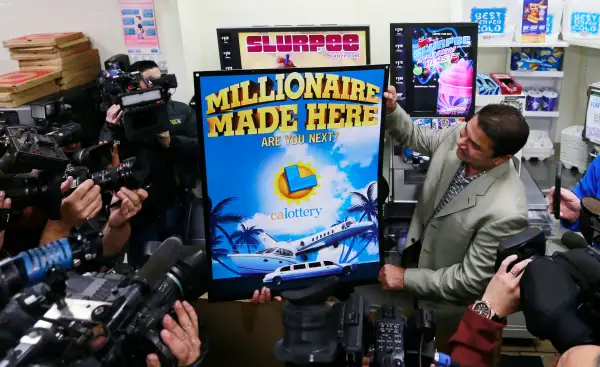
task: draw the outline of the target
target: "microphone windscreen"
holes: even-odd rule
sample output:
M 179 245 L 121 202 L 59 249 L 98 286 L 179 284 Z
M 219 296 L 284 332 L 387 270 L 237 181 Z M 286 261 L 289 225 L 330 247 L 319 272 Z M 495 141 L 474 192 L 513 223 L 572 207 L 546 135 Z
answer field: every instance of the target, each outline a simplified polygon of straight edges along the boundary
M 176 237 L 170 237 L 162 243 L 154 254 L 150 257 L 148 261 L 136 274 L 138 276 L 146 280 L 151 287 L 155 285 L 164 278 L 170 269 L 180 257 L 183 251 L 184 247 L 180 239 Z
M 569 231 L 564 233 L 561 239 L 562 244 L 569 249 L 573 249 L 586 248 L 588 245 L 587 241 L 583 237 L 576 233 L 571 231 Z

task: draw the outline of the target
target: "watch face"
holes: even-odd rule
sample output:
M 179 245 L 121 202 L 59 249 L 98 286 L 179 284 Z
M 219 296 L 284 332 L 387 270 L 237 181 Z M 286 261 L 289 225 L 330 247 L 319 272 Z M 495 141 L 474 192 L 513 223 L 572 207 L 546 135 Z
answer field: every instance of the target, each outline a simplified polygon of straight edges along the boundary
M 491 313 L 491 311 L 489 307 L 486 303 L 482 302 L 479 302 L 475 304 L 474 303 L 473 310 L 474 311 L 484 317 L 489 318 Z

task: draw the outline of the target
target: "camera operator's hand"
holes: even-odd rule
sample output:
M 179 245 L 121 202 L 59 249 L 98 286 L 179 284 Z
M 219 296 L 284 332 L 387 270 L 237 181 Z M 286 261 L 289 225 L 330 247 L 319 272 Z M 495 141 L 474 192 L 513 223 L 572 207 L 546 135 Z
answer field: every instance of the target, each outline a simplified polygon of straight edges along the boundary
M 109 226 L 113 228 L 120 228 L 132 218 L 139 213 L 142 208 L 142 202 L 148 197 L 148 193 L 144 189 L 140 189 L 133 191 L 123 187 L 119 191 L 114 194 L 111 201 L 111 204 L 121 200 L 121 205 L 111 208 L 108 223 Z
M 102 209 L 101 189 L 90 178 L 77 187 L 70 195 L 62 200 L 60 212 L 62 221 L 69 226 L 74 227 L 78 227 L 86 222 L 88 218 L 94 218 Z M 73 182 L 73 177 L 68 177 L 61 185 L 61 190 L 64 194 L 70 188 Z
M 197 361 L 201 354 L 201 342 L 198 335 L 199 328 L 198 325 L 198 318 L 192 306 L 187 302 L 182 303 L 178 301 L 174 304 L 174 309 L 178 319 L 178 323 L 168 315 L 164 316 L 163 323 L 164 328 L 160 334 L 161 338 L 176 359 L 177 358 L 180 366 L 186 366 L 192 364 Z M 152 367 L 159 367 L 160 363 L 157 355 L 151 354 L 147 356 L 147 366 Z
M 274 297 L 272 297 L 270 289 L 266 287 L 264 287 L 259 291 L 260 290 L 255 290 L 252 297 L 251 302 L 254 304 L 260 304 L 271 303 L 273 299 L 279 302 L 283 301 L 282 300 L 282 297 L 278 296 Z
M 385 99 L 386 113 L 388 115 L 394 112 L 398 105 L 397 104 L 397 92 L 395 88 L 396 87 L 389 85 L 387 91 L 383 95 Z
M 171 140 L 169 131 L 166 131 L 159 134 L 157 134 L 157 139 L 159 144 L 165 148 L 169 148 Z
M 121 119 L 123 115 L 123 111 L 121 111 L 121 107 L 118 105 L 112 105 L 107 111 L 106 117 L 106 121 L 108 124 L 115 125 L 121 125 Z
M 481 300 L 488 302 L 494 312 L 501 318 L 506 317 L 518 311 L 520 299 L 520 283 L 525 267 L 533 260 L 527 259 L 515 264 L 509 272 L 507 269 L 510 264 L 517 260 L 517 255 L 511 255 L 502 262 L 498 271 L 491 280 L 487 287 Z
M 11 207 L 11 200 L 10 198 L 6 198 L 5 193 L 4 191 L 0 191 L 0 208 L 5 209 L 10 209 Z M 4 241 L 5 230 L 4 229 L 0 231 L 0 248 L 2 248 Z
M 571 191 L 561 187 L 560 210 L 560 218 L 566 221 L 570 222 L 574 222 L 579 219 L 581 207 L 580 203 L 580 199 Z M 555 186 L 550 189 L 549 197 L 550 195 L 549 206 L 550 214 L 554 214 L 554 200 Z

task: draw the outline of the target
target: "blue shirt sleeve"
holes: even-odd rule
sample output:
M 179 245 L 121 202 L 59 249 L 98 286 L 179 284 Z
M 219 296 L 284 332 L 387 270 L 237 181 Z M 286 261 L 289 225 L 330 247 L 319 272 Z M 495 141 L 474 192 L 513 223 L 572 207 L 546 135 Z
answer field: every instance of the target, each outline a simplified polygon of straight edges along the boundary
M 592 162 L 588 168 L 586 173 L 583 178 L 579 181 L 577 186 L 572 190 L 579 199 L 581 199 L 586 196 L 599 197 L 598 192 L 599 194 L 600 189 L 598 185 L 600 178 L 600 154 Z M 567 229 L 573 231 L 579 231 L 579 221 L 572 223 L 568 223 L 561 220 L 561 224 Z

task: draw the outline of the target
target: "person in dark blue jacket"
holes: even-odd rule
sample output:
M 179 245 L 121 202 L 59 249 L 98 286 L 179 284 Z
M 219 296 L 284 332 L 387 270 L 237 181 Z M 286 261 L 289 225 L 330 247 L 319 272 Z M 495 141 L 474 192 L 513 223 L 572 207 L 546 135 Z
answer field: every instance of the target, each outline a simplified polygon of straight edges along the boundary
M 560 212 L 561 224 L 567 229 L 573 231 L 580 231 L 579 220 L 580 212 L 581 208 L 580 201 L 583 197 L 590 196 L 595 197 L 600 199 L 600 155 L 592 161 L 585 174 L 576 187 L 572 191 L 561 187 L 561 193 Z M 549 208 L 551 214 L 554 214 L 553 202 L 555 189 L 553 186 L 550 191 L 550 203 Z

